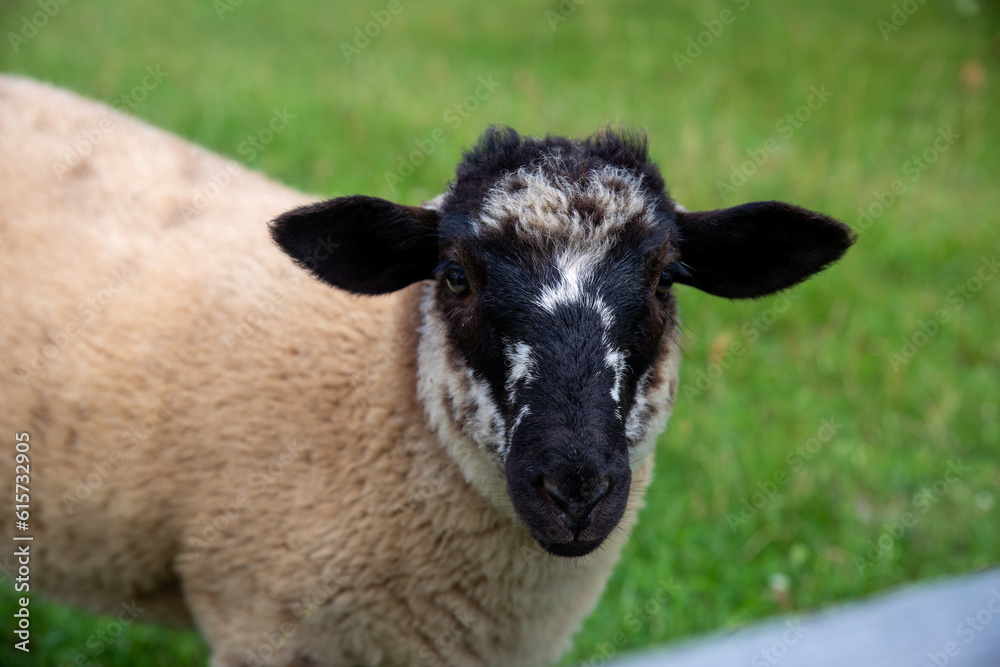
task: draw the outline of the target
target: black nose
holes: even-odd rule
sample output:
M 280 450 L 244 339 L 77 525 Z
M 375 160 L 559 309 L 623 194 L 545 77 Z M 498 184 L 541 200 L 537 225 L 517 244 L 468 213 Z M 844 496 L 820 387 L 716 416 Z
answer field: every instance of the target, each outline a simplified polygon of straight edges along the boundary
M 557 483 L 547 476 L 543 476 L 542 483 L 544 490 L 549 496 L 561 514 L 560 518 L 565 527 L 572 532 L 575 538 L 590 525 L 596 505 L 606 496 L 610 488 L 610 482 L 607 475 L 601 475 L 590 478 L 582 483 L 575 481 L 568 483 Z

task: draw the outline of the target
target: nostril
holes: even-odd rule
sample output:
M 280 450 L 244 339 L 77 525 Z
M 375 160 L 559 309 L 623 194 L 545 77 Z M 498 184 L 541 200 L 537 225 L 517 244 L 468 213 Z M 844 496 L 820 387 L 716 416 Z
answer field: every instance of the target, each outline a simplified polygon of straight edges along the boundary
M 610 480 L 608 476 L 604 476 L 594 480 L 590 483 L 583 486 L 580 491 L 581 503 L 591 505 L 595 504 L 601 500 L 608 492 L 610 487 Z
M 593 519 L 597 504 L 609 493 L 611 484 L 608 476 L 596 477 L 583 484 L 576 486 L 569 493 L 546 475 L 541 478 L 541 487 L 552 501 L 560 516 L 560 520 L 576 537 L 589 526 Z
M 543 476 L 542 481 L 542 485 L 544 489 L 548 494 L 559 509 L 566 513 L 569 510 L 570 502 L 562 493 L 556 484 L 546 476 Z

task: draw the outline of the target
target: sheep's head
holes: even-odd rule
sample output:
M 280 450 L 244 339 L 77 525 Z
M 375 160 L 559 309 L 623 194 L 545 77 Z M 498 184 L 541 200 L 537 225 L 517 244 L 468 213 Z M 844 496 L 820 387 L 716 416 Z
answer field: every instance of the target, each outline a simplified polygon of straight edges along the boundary
M 531 535 L 550 553 L 566 556 L 584 555 L 599 546 L 621 520 L 629 497 L 633 467 L 648 453 L 672 407 L 677 378 L 677 317 L 672 285 L 679 282 L 727 298 L 759 297 L 795 284 L 841 257 L 853 239 L 848 227 L 828 217 L 780 202 L 762 202 L 691 214 L 672 202 L 640 136 L 606 131 L 580 142 L 559 138 L 527 139 L 508 129 L 490 129 L 464 159 L 449 190 L 429 207 L 409 207 L 365 196 L 339 198 L 292 211 L 275 221 L 272 234 L 284 250 L 326 283 L 357 293 L 379 295 L 425 280 L 419 352 L 419 392 L 432 424 L 471 483 L 503 505 L 507 500 Z M 506 486 L 505 498 L 493 491 Z

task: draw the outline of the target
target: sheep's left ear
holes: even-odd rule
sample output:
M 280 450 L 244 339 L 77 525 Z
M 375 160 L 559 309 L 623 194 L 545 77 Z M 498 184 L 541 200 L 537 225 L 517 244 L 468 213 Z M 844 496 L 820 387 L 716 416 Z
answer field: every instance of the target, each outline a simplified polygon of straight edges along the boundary
M 356 195 L 338 198 L 305 206 L 283 214 L 271 223 L 271 235 L 281 248 L 299 264 L 330 285 L 358 294 L 373 295 L 399 290 L 417 281 L 430 278 L 438 261 L 438 212 L 432 209 L 399 205 L 379 198 Z
M 749 298 L 763 296 L 791 286 L 822 270 L 842 256 L 854 241 L 854 234 L 848 226 L 830 217 L 785 203 L 771 201 L 749 203 L 729 208 L 697 212 L 676 211 L 680 235 L 680 253 L 684 268 L 676 273 L 675 282 L 687 284 L 714 295 L 729 298 Z

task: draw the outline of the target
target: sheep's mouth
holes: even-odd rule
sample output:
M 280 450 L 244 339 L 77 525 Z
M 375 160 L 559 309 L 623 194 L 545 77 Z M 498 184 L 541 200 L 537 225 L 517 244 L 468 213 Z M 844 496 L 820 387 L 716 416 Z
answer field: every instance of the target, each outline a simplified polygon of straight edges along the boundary
M 605 538 L 587 541 L 588 540 L 577 540 L 567 543 L 556 543 L 547 541 L 536 537 L 536 541 L 549 553 L 556 556 L 565 557 L 579 557 L 584 556 L 594 551 L 603 543 Z
M 627 472 L 624 478 L 616 476 L 594 503 L 583 505 L 574 503 L 569 507 L 546 490 L 544 482 L 527 483 L 522 479 L 513 479 L 508 475 L 508 490 L 512 503 L 520 521 L 540 546 L 552 555 L 563 557 L 578 557 L 587 555 L 600 547 L 618 525 L 624 515 L 630 491 L 630 480 Z

